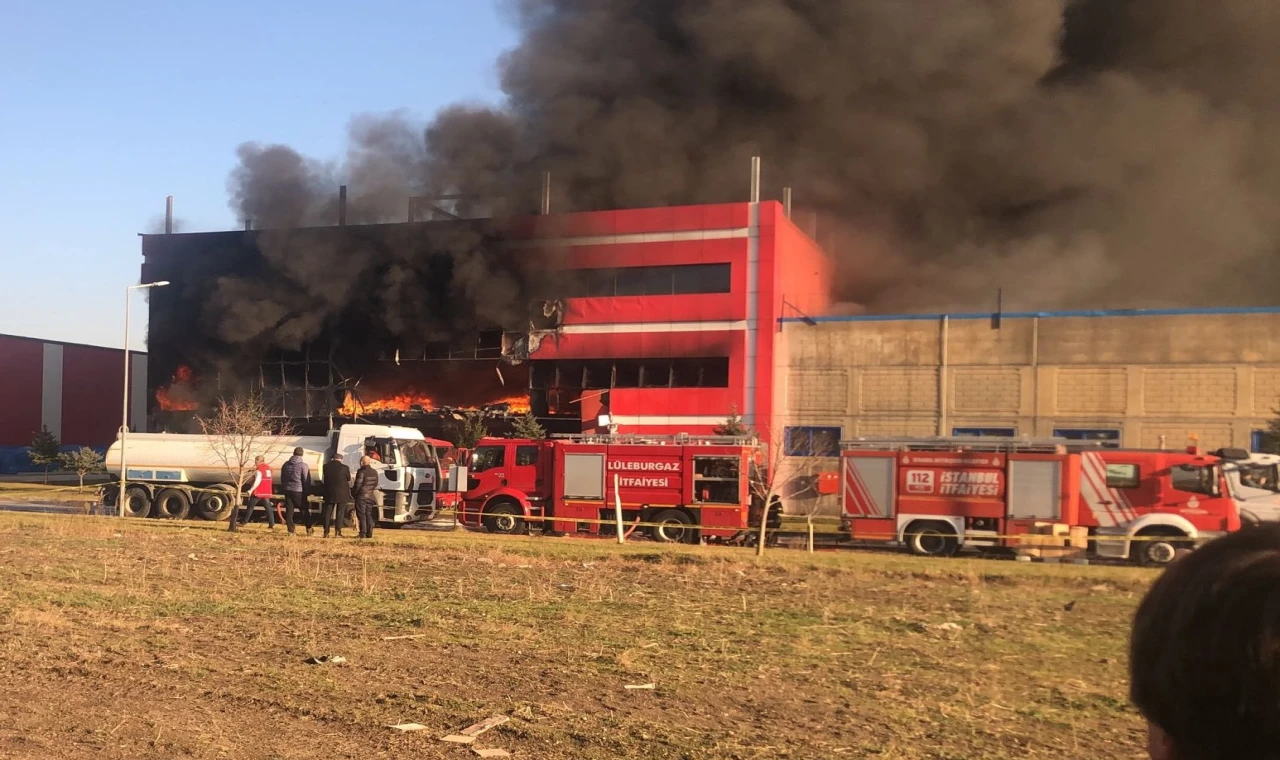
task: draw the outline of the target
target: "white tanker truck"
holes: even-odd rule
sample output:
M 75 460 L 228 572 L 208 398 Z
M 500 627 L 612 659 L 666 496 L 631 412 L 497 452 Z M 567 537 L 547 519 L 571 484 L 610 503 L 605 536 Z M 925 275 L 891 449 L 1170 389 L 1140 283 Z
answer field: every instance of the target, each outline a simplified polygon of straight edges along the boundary
M 466 468 L 453 464 L 453 447 L 448 442 L 425 438 L 421 432 L 412 428 L 350 423 L 330 432 L 327 436 L 260 436 L 253 441 L 251 456 L 263 455 L 272 469 L 274 483 L 280 484 L 280 466 L 292 456 L 295 448 L 303 449 L 317 494 L 322 478 L 322 468 L 331 451 L 338 451 L 353 474 L 366 451 L 377 451 L 382 500 L 379 506 L 379 522 L 390 526 L 431 519 L 440 506 L 440 496 L 458 492 L 467 480 Z M 123 507 L 125 516 L 182 519 L 192 516 L 208 520 L 226 519 L 240 500 L 236 491 L 236 472 L 227 464 L 228 446 L 205 435 L 130 433 L 126 439 L 127 484 Z M 108 449 L 104 466 L 117 480 L 101 489 L 105 504 L 118 503 L 121 444 L 118 438 Z

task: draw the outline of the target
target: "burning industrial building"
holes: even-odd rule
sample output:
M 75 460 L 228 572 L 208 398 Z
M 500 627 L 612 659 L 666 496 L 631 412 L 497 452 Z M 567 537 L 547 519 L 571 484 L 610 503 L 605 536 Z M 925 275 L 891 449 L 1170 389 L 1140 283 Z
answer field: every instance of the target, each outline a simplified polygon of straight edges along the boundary
M 1280 187 L 1273 95 L 1280 71 L 1274 45 L 1280 14 L 1245 0 L 1207 4 L 1178 0 L 985 0 L 824 3 L 806 0 L 524 0 L 514 4 L 523 39 L 498 65 L 506 100 L 495 107 L 449 107 L 422 126 L 400 115 L 357 117 L 344 161 L 320 161 L 280 145 L 244 144 L 230 182 L 231 206 L 253 231 L 144 236 L 145 276 L 176 283 L 152 294 L 151 386 L 190 407 L 228 389 L 262 387 L 291 417 L 316 420 L 355 411 L 408 414 L 501 406 L 526 391 L 534 414 L 579 430 L 601 421 L 656 429 L 705 430 L 732 407 L 758 419 L 776 405 L 774 324 L 786 314 L 911 311 L 987 308 L 1001 286 L 1013 308 L 1076 309 L 1272 304 L 1276 287 L 1266 261 L 1280 243 L 1280 221 L 1270 200 Z M 747 165 L 752 155 L 765 157 L 762 198 L 781 198 L 783 186 L 796 186 L 800 227 L 774 202 L 747 203 Z M 155 426 L 177 425 L 192 410 L 166 411 L 157 400 Z

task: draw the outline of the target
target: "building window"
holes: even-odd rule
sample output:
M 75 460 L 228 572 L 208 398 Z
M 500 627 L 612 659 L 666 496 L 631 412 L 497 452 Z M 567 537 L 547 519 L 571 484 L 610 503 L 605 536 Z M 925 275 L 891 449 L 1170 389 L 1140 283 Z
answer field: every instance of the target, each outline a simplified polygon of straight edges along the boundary
M 1251 434 L 1251 451 L 1255 453 L 1262 452 L 1266 439 L 1267 431 L 1263 430 L 1254 430 Z
M 725 357 L 703 357 L 705 358 L 592 360 L 584 361 L 531 361 L 530 378 L 531 389 L 539 390 L 546 388 L 599 389 L 618 388 L 729 388 L 729 359 Z
M 839 445 L 842 435 L 842 427 L 825 427 L 797 426 L 795 427 L 786 427 L 784 433 L 784 454 L 790 456 L 835 457 L 839 455 Z
M 1116 429 L 1068 428 L 1054 428 L 1053 437 L 1076 441 L 1098 442 L 1102 448 L 1109 448 L 1116 449 L 1120 448 L 1120 431 Z
M 728 263 L 573 270 L 567 272 L 569 281 L 565 286 L 566 297 L 586 298 L 593 297 L 673 295 L 727 293 L 731 291 L 731 269 Z
M 955 427 L 952 431 L 952 436 L 957 437 L 1012 437 L 1016 436 L 1016 429 L 1009 427 Z

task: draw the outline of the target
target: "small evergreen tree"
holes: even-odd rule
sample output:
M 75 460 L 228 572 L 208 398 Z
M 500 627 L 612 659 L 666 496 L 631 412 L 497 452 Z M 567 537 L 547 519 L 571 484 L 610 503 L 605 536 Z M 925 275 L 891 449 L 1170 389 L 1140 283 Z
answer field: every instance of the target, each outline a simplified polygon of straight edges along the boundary
M 455 444 L 460 448 L 473 449 L 480 440 L 489 434 L 485 420 L 479 412 L 467 412 L 462 422 L 457 429 Z
M 44 482 L 48 485 L 48 476 L 52 466 L 59 464 L 59 449 L 61 444 L 59 438 L 50 431 L 46 426 L 42 426 L 41 431 L 35 435 L 29 447 L 28 456 L 33 465 L 44 468 L 45 475 Z
M 513 433 L 512 437 L 523 439 L 542 439 L 546 437 L 546 431 L 544 427 L 540 425 L 536 417 L 530 412 L 515 419 L 513 425 Z
M 84 479 L 87 474 L 105 472 L 104 459 L 97 451 L 88 447 L 82 447 L 78 450 L 64 453 L 59 456 L 59 464 L 61 469 L 77 473 L 81 491 L 84 487 Z
M 752 435 L 752 431 L 750 427 L 746 425 L 736 406 L 732 406 L 729 415 L 723 424 L 714 428 L 713 432 L 717 435 L 724 436 L 743 437 Z

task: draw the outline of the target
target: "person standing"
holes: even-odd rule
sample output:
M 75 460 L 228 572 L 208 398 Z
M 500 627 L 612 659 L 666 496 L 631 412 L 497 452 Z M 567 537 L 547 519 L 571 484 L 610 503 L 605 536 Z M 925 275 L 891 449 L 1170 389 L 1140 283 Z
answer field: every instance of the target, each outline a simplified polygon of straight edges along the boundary
M 252 515 L 253 509 L 258 506 L 263 506 L 266 513 L 266 518 L 270 529 L 275 530 L 275 514 L 270 499 L 273 494 L 273 477 L 270 467 L 266 464 L 264 456 L 256 456 L 255 461 L 255 472 L 254 479 L 249 487 L 249 495 L 246 499 L 246 505 L 243 511 L 237 510 L 238 514 L 236 519 L 228 529 L 234 531 L 237 522 L 241 527 L 248 522 Z
M 343 462 L 339 453 L 334 451 L 323 468 L 322 473 L 324 502 L 323 507 L 323 536 L 329 538 L 332 521 L 335 537 L 341 537 L 348 506 L 352 502 L 351 475 L 349 467 Z
M 299 508 L 308 536 L 313 534 L 312 518 L 306 498 L 312 484 L 309 466 L 303 458 L 304 449 L 300 447 L 294 449 L 293 455 L 281 468 L 281 479 L 286 505 L 285 518 L 288 534 L 295 534 L 294 510 Z
M 360 461 L 360 467 L 356 473 L 352 491 L 356 502 L 359 532 L 360 538 L 372 538 L 372 533 L 376 512 L 375 500 L 379 482 L 378 472 L 372 467 L 372 461 L 369 456 L 363 456 Z

